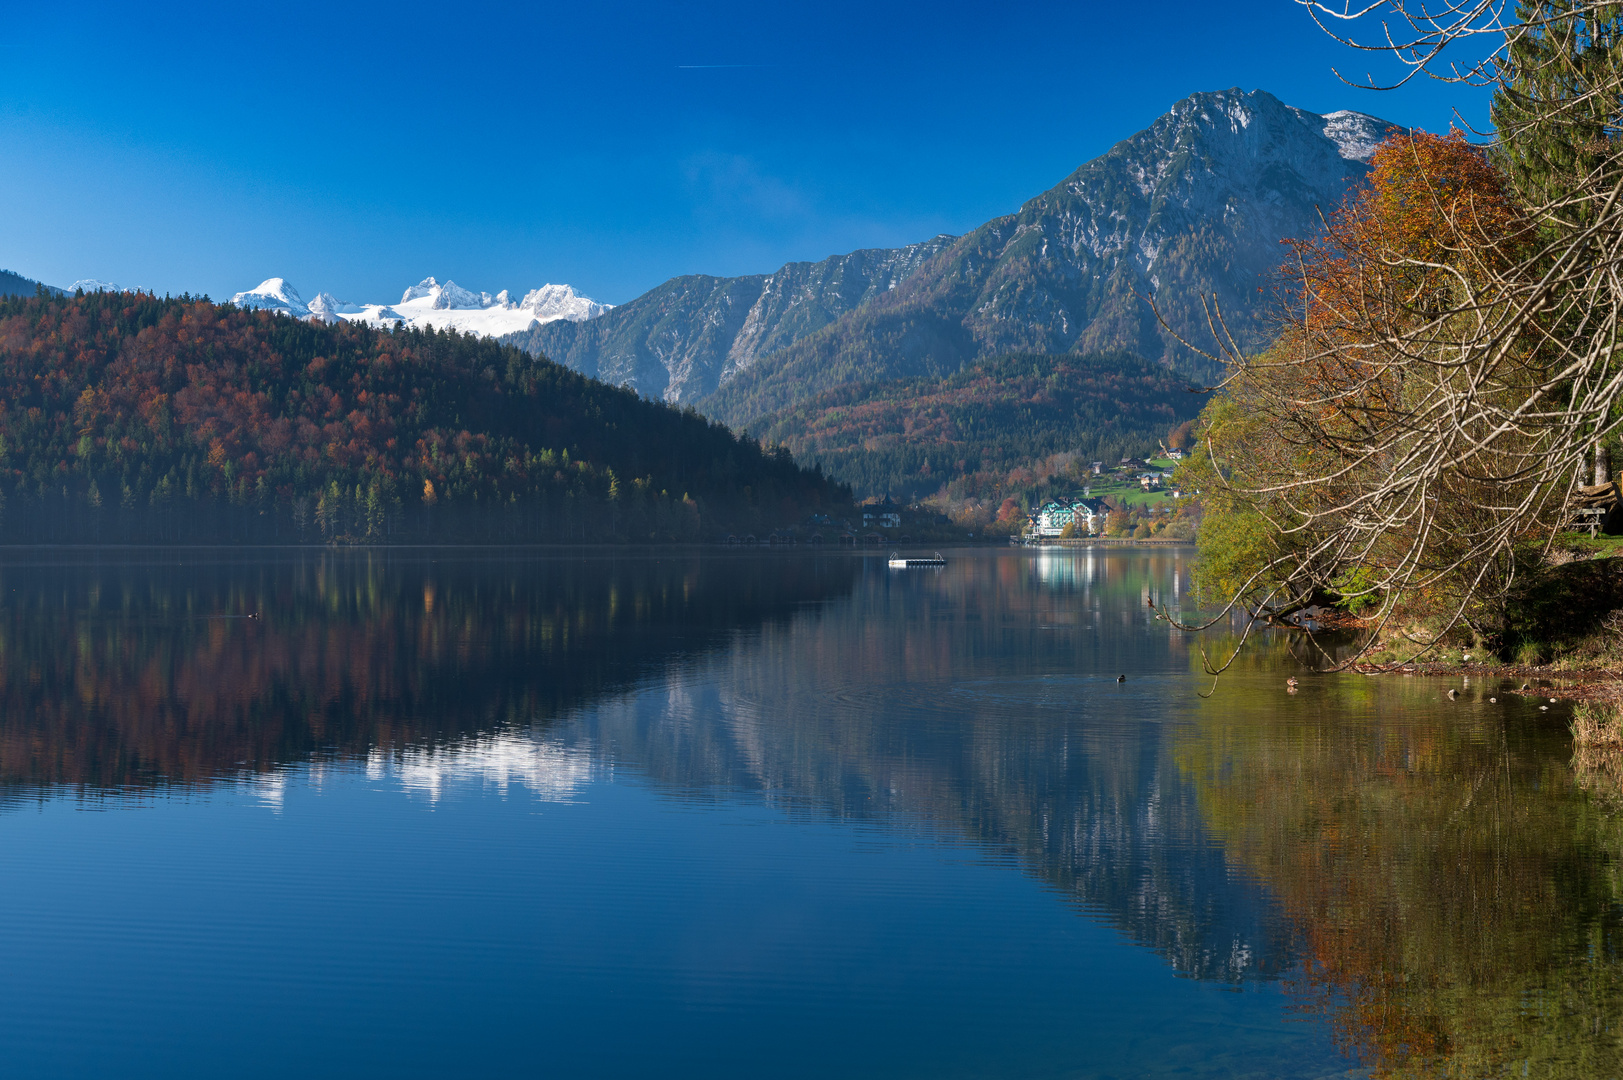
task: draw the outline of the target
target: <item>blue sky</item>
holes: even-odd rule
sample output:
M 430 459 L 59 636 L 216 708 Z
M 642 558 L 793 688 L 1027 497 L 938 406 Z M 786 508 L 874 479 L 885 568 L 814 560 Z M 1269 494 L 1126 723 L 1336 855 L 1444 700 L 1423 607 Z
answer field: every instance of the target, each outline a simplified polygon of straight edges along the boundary
M 1381 94 L 1346 88 L 1330 69 L 1363 63 L 1324 36 L 1292 0 L 1234 4 L 1014 3 L 973 5 L 868 2 L 520 4 L 389 1 L 385 3 L 7 5 L 0 41 L 0 266 L 59 285 L 87 276 L 165 291 L 223 295 L 284 275 L 308 298 L 321 289 L 353 301 L 391 300 L 426 274 L 492 292 L 567 281 L 600 300 L 620 303 L 678 273 L 763 273 L 787 261 L 962 232 L 1016 207 L 1198 89 L 1261 88 L 1315 112 L 1351 107 L 1430 130 L 1445 130 L 1456 105 L 1475 123 L 1485 121 L 1484 96 L 1433 83 Z

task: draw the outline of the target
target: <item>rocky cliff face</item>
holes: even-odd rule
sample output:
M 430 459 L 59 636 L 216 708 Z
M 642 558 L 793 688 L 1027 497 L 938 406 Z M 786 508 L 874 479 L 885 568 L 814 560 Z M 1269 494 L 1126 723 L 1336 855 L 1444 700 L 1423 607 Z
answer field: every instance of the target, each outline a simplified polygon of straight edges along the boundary
M 898 249 L 865 250 L 812 263 L 790 263 L 771 274 L 728 278 L 694 275 L 675 278 L 588 324 L 547 324 L 502 339 L 606 381 L 634 387 L 646 396 L 687 404 L 705 396 L 759 360 L 818 330 L 899 285 L 956 238 L 944 236 Z
M 1146 130 L 1122 142 L 1019 210 L 957 239 L 944 237 L 892 251 L 866 251 L 816 264 L 790 264 L 773 275 L 743 278 L 678 278 L 588 324 L 550 324 L 507 339 L 583 371 L 671 401 L 692 401 L 721 420 L 744 425 L 842 382 L 946 373 L 977 357 L 1020 351 L 1051 353 L 1122 349 L 1205 378 L 1212 367 L 1179 341 L 1212 342 L 1202 298 L 1213 300 L 1242 344 L 1255 345 L 1269 338 L 1270 275 L 1284 258 L 1280 239 L 1316 233 L 1321 219 L 1367 176 L 1370 155 L 1391 124 L 1359 113 L 1314 114 L 1286 105 L 1266 92 L 1232 90 L 1193 94 Z
M 957 276 L 974 285 L 974 298 L 962 315 L 985 351 L 1125 347 L 1147 358 L 1177 359 L 1182 348 L 1155 320 L 1141 297 L 1152 298 L 1179 330 L 1188 328 L 1201 294 L 1215 294 L 1234 315 L 1247 319 L 1256 312 L 1255 289 L 1281 261 L 1280 239 L 1313 235 L 1320 227 L 1319 213 L 1331 211 L 1366 176 L 1373 149 L 1390 125 L 1362 114 L 1344 112 L 1321 116 L 1290 107 L 1263 91 L 1197 94 L 1179 103 L 1149 129 L 1124 141 L 1006 219 L 993 222 L 965 238 L 962 257 L 937 268 L 940 282 Z

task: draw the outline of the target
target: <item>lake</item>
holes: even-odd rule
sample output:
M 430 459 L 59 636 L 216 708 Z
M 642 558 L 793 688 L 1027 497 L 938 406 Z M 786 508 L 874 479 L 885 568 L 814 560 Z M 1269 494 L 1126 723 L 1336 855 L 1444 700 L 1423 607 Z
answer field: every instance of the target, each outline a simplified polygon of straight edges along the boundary
M 1574 762 L 1564 709 L 1487 684 L 1306 673 L 1302 643 L 1282 633 L 1258 641 L 1216 682 L 1201 672 L 1200 648 L 1225 656 L 1233 635 L 1190 637 L 1157 620 L 1157 609 L 1188 611 L 1189 549 L 949 550 L 944 569 L 887 570 L 883 555 L 846 552 L 220 551 L 10 551 L 0 558 L 0 1038 L 10 1076 L 1072 1077 L 1623 1076 L 1623 789 L 1608 762 Z

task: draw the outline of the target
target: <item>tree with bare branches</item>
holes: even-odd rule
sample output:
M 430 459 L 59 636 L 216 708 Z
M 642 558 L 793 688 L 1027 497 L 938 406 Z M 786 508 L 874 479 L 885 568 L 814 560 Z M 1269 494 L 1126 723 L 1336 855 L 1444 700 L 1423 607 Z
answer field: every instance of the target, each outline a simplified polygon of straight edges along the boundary
M 1623 4 L 1524 3 L 1511 15 L 1503 2 L 1416 4 L 1398 0 L 1352 9 L 1301 0 L 1319 24 L 1354 49 L 1383 53 L 1399 65 L 1391 85 L 1421 76 L 1495 86 L 1493 143 L 1480 149 L 1457 135 L 1396 134 L 1376 154 L 1370 187 L 1328 218 L 1323 236 L 1295 244 L 1286 277 L 1287 318 L 1274 347 L 1257 356 L 1239 350 L 1214 309 L 1211 322 L 1228 374 L 1205 418 L 1201 454 L 1213 548 L 1240 535 L 1246 543 L 1206 554 L 1205 586 L 1256 618 L 1329 596 L 1379 612 L 1367 644 L 1398 634 L 1422 651 L 1452 633 L 1492 642 L 1502 625 L 1507 597 L 1581 505 L 1616 503 L 1616 486 L 1586 485 L 1588 463 L 1623 424 L 1623 360 L 1616 349 L 1623 302 L 1623 187 L 1618 126 L 1623 103 Z M 1449 57 L 1473 49 L 1480 58 L 1456 63 Z

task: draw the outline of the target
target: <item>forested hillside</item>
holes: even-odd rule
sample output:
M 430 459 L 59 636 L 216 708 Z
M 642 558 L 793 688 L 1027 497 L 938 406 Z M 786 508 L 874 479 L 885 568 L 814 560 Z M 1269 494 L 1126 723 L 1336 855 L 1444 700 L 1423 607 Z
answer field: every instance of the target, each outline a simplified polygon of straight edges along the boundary
M 82 296 L 0 299 L 0 540 L 16 542 L 77 540 L 194 542 L 643 540 L 693 538 L 791 520 L 811 508 L 833 508 L 849 498 L 838 485 L 702 417 L 643 399 L 493 341 L 447 332 L 321 325 L 186 297 L 162 300 L 143 294 L 96 293 Z
M 983 361 L 951 375 L 843 385 L 765 419 L 754 428 L 767 442 L 787 445 L 801 461 L 818 460 L 829 474 L 864 493 L 890 493 L 897 498 L 931 494 L 946 486 L 952 496 L 988 497 L 1009 487 L 1009 475 L 1058 454 L 1069 454 L 1080 469 L 1096 458 L 1113 464 L 1122 457 L 1146 455 L 1168 431 L 1198 414 L 1206 397 L 1189 391 L 1189 381 L 1125 353 L 1018 355 Z

